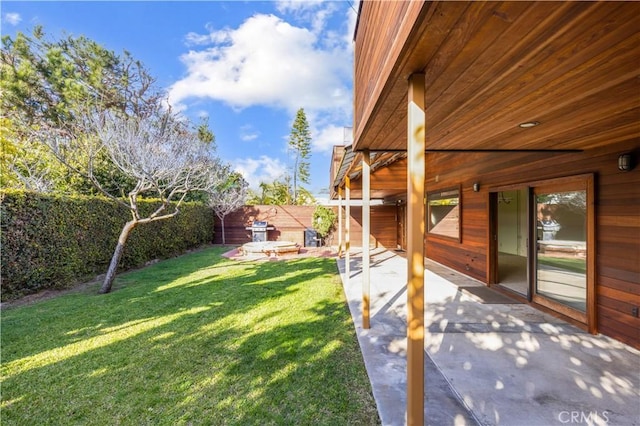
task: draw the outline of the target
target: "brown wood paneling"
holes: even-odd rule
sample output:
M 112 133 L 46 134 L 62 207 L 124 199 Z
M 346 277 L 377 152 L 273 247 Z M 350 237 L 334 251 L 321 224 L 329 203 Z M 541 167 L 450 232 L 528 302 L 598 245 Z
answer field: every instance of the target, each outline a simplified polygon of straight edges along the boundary
M 598 257 L 599 256 L 597 267 L 599 277 L 603 278 L 611 278 L 632 284 L 635 288 L 640 281 L 640 274 L 637 270 L 637 268 L 631 265 L 625 265 L 628 267 L 622 268 L 617 268 L 610 266 L 611 259 L 601 259 L 602 254 L 600 250 Z M 616 251 L 611 253 L 615 255 Z
M 603 296 L 601 292 L 598 297 L 599 304 L 603 307 L 611 309 L 614 312 L 622 312 L 629 311 L 635 306 L 631 303 L 625 302 L 615 298 L 611 298 L 606 296 Z
M 628 304 L 632 306 L 640 306 L 640 293 L 637 289 L 633 289 L 628 292 L 623 290 L 613 289 L 602 285 L 597 288 L 597 292 L 598 296 L 606 297 L 619 302 L 623 302 Z M 630 308 L 627 312 L 631 312 Z
M 394 200 L 399 195 L 403 195 L 406 193 L 407 171 L 407 162 L 405 157 L 383 167 L 376 168 L 371 174 L 371 199 L 378 199 Z M 362 198 L 362 188 L 360 176 L 351 180 L 351 192 L 353 200 Z M 357 170 L 357 164 L 352 169 Z
M 355 105 L 354 120 L 360 123 L 366 123 L 378 107 L 377 102 L 383 95 L 383 91 L 388 90 L 385 83 L 396 67 L 398 59 L 406 48 L 405 43 L 409 36 L 418 17 L 423 11 L 424 3 L 417 2 L 362 2 L 357 31 L 355 37 L 356 42 L 354 56 L 360 60 L 356 59 L 354 73 L 354 85 L 358 86 L 354 101 Z M 357 129 L 353 139 L 360 138 Z M 356 126 L 359 131 L 363 130 L 365 126 Z
M 436 237 L 428 237 L 425 247 L 426 258 L 427 257 L 449 267 L 479 280 L 485 281 L 487 264 L 487 255 L 485 250 L 469 247 L 459 243 L 441 239 L 440 240 Z
M 489 248 L 487 228 L 489 224 L 488 211 L 489 191 L 506 186 L 588 173 L 595 174 L 596 230 L 595 238 L 596 256 L 595 276 L 596 280 L 597 325 L 599 331 L 638 347 L 640 343 L 635 332 L 631 331 L 639 319 L 633 316 L 632 308 L 640 307 L 640 166 L 629 172 L 622 172 L 617 169 L 617 158 L 620 153 L 633 152 L 636 158 L 640 158 L 640 140 L 631 140 L 605 148 L 573 153 L 533 153 L 529 152 L 501 153 L 432 153 L 427 156 L 427 191 L 434 190 L 458 184 L 462 185 L 462 240 L 459 244 L 428 236 L 426 247 L 427 256 L 439 262 L 488 283 L 489 271 L 485 258 Z M 474 193 L 471 189 L 473 182 L 480 182 L 480 192 Z M 473 263 L 468 262 L 475 255 Z
M 604 295 L 607 288 L 615 290 L 619 290 L 624 293 L 635 295 L 640 295 L 640 287 L 635 283 L 640 282 L 640 275 L 636 274 L 636 277 L 628 280 L 615 278 L 610 277 L 605 274 L 606 271 L 602 271 L 603 268 L 600 268 L 599 281 L 598 291 L 603 293 Z M 618 276 L 620 274 L 612 274 Z
M 485 74 L 487 81 L 475 80 L 471 86 L 464 73 L 487 69 L 474 62 L 448 89 L 455 95 L 452 100 L 464 99 L 463 104 L 455 103 L 453 111 L 441 106 L 433 117 L 434 142 L 443 141 L 442 148 L 458 145 L 472 134 L 482 133 L 489 148 L 502 140 L 518 141 L 514 136 L 523 131 L 513 124 L 520 118 L 529 115 L 526 111 L 539 111 L 535 118 L 549 125 L 537 129 L 538 136 L 529 142 L 539 148 L 546 147 L 550 148 L 571 147 L 579 138 L 575 126 L 570 126 L 572 138 L 564 140 L 561 147 L 552 135 L 562 132 L 568 124 L 580 120 L 584 123 L 592 123 L 605 116 L 612 116 L 638 105 L 632 94 L 638 90 L 637 75 L 637 40 L 635 36 L 638 22 L 628 18 L 629 8 L 622 5 L 576 4 L 567 3 L 555 13 L 542 3 L 534 7 L 541 16 L 528 13 L 524 16 L 533 30 L 526 34 L 512 34 L 511 39 L 501 36 L 501 42 L 511 44 L 506 50 L 492 50 L 494 57 L 487 57 L 489 68 Z M 472 96 L 461 96 L 458 91 L 476 87 L 482 83 L 486 86 Z M 494 90 L 501 94 L 490 101 L 481 94 Z M 466 50 L 484 55 L 484 51 L 465 45 Z M 509 69 L 496 79 L 494 70 Z M 547 97 L 551 93 L 557 100 L 550 104 Z M 451 74 L 447 68 L 441 75 L 447 79 Z M 596 75 L 587 72 L 594 68 L 602 70 Z M 516 58 L 510 53 L 517 50 L 523 56 Z M 526 62 L 527 66 L 513 67 L 519 61 Z M 589 25 L 574 25 L 575 21 L 589 22 Z M 528 43 L 531 47 L 525 50 L 520 48 Z M 451 134 L 453 125 L 459 130 Z M 596 110 L 593 104 L 602 104 Z M 524 148 L 520 140 L 517 147 Z M 554 119 L 562 116 L 561 122 Z M 617 31 L 610 31 L 614 25 Z
M 371 232 L 370 245 L 378 247 L 384 247 L 388 249 L 395 249 L 397 245 L 396 226 L 396 209 L 395 205 L 375 205 L 371 207 Z M 362 208 L 358 206 L 351 206 L 351 247 L 362 247 Z
M 423 71 L 426 79 L 425 103 L 427 107 L 426 136 L 428 148 L 549 149 L 568 148 L 589 149 L 639 136 L 640 98 L 636 95 L 640 89 L 638 61 L 640 54 L 640 4 L 636 2 L 417 2 L 363 2 L 355 42 L 354 86 L 355 90 L 355 131 L 354 148 L 359 149 L 401 149 L 405 147 L 407 75 Z M 535 119 L 543 124 L 524 132 L 517 124 Z
M 640 318 L 633 317 L 630 320 L 627 316 L 621 315 L 619 310 L 610 308 L 600 304 L 598 306 L 599 332 L 617 339 L 626 343 L 632 346 L 638 347 L 638 342 L 640 339 Z

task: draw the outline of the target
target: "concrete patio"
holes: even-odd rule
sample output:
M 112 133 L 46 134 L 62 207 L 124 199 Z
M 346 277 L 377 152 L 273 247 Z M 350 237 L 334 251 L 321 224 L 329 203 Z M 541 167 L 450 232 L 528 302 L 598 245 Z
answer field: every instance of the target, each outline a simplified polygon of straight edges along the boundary
M 487 288 L 483 284 L 428 260 L 425 280 L 425 425 L 488 425 L 541 426 L 571 424 L 640 426 L 640 351 L 604 336 L 593 336 L 563 321 L 505 297 Z M 406 423 L 406 260 L 393 252 L 376 248 L 371 256 L 371 329 L 362 329 L 361 302 L 362 298 L 361 255 L 357 250 L 351 250 L 350 277 L 346 278 L 344 257 L 337 260 L 347 298 L 382 423 L 386 425 L 402 425 Z

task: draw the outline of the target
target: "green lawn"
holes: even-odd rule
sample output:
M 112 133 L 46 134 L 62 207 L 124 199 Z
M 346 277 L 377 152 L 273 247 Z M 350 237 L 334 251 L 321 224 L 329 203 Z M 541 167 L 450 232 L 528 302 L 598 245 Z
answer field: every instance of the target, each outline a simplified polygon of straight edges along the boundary
M 538 264 L 545 265 L 580 273 L 586 274 L 586 259 L 582 258 L 562 258 L 539 255 L 538 258 Z
M 99 425 L 164 425 L 257 424 L 325 425 L 379 424 L 379 419 L 352 324 L 333 258 L 307 258 L 278 262 L 235 262 L 222 258 L 223 247 L 206 249 L 119 276 L 112 294 L 97 296 L 95 287 L 26 306 L 2 310 L 1 424 L 6 425 L 86 424 Z

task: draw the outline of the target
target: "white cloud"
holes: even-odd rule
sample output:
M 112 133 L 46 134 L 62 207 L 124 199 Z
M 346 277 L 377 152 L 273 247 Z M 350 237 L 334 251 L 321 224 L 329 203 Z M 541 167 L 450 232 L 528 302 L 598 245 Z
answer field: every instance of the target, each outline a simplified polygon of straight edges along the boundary
M 351 127 L 338 126 L 331 124 L 319 130 L 312 139 L 312 150 L 318 152 L 332 152 L 333 146 L 338 145 L 350 144 Z
M 309 112 L 305 111 L 309 126 L 309 130 L 311 137 L 311 146 L 312 152 L 331 153 L 333 146 L 346 144 L 347 145 L 351 143 L 351 125 L 352 121 L 350 116 L 340 115 L 333 115 L 322 112 L 319 113 L 314 111 Z M 292 125 L 295 118 L 291 118 L 291 125 Z M 345 128 L 348 129 L 345 134 Z
M 22 20 L 21 15 L 17 13 L 6 13 L 3 20 L 7 23 L 14 26 L 18 25 Z
M 282 163 L 279 159 L 270 157 L 265 155 L 263 155 L 258 158 L 237 159 L 231 162 L 234 166 L 234 170 L 242 174 L 245 179 L 249 184 L 250 188 L 257 190 L 261 182 L 272 182 L 283 177 L 287 170 L 286 165 Z
M 276 2 L 276 7 L 279 12 L 292 14 L 296 19 L 310 24 L 313 34 L 319 34 L 324 29 L 329 19 L 338 9 L 337 3 L 333 2 L 327 2 L 320 0 L 281 0 Z
M 318 111 L 351 116 L 351 44 L 343 41 L 337 44 L 334 40 L 329 47 L 323 45 L 325 39 L 319 37 L 309 29 L 295 26 L 273 15 L 258 14 L 249 18 L 236 29 L 222 29 L 203 36 L 192 34 L 187 37 L 193 42 L 204 43 L 207 38 L 212 45 L 206 49 L 192 50 L 180 58 L 187 68 L 186 76 L 172 85 L 168 94 L 171 104 L 177 107 L 192 98 L 202 98 L 222 101 L 235 108 L 240 109 L 255 105 L 283 108 L 293 115 L 299 107 L 304 107 L 306 111 Z
M 291 12 L 298 12 L 306 10 L 314 10 L 323 5 L 324 1 L 322 0 L 276 0 L 276 9 L 282 13 Z
M 243 141 L 251 141 L 256 139 L 259 137 L 260 133 L 254 129 L 252 125 L 245 125 L 240 127 L 240 139 Z
M 189 32 L 185 37 L 185 41 L 188 46 L 201 45 L 205 45 L 210 43 L 211 42 L 211 38 L 207 35 L 198 34 L 194 32 Z

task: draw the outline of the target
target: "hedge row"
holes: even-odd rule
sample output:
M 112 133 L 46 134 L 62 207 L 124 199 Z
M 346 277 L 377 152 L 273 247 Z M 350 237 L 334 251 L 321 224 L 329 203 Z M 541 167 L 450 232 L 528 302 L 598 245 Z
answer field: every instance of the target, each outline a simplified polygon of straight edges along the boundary
M 128 210 L 114 202 L 105 198 L 74 196 L 51 196 L 22 191 L 1 191 L 0 195 L 1 253 L 1 297 L 3 301 L 46 289 L 56 289 L 65 288 L 95 275 L 105 273 L 122 227 L 131 216 Z M 201 204 L 187 203 L 181 206 L 179 214 L 171 219 L 140 225 L 133 230 L 126 245 L 120 265 L 121 270 L 138 267 L 155 258 L 164 258 L 179 254 L 188 249 L 213 241 L 214 216 L 211 209 Z M 157 205 L 157 201 L 143 201 L 138 204 L 141 211 L 148 212 Z

